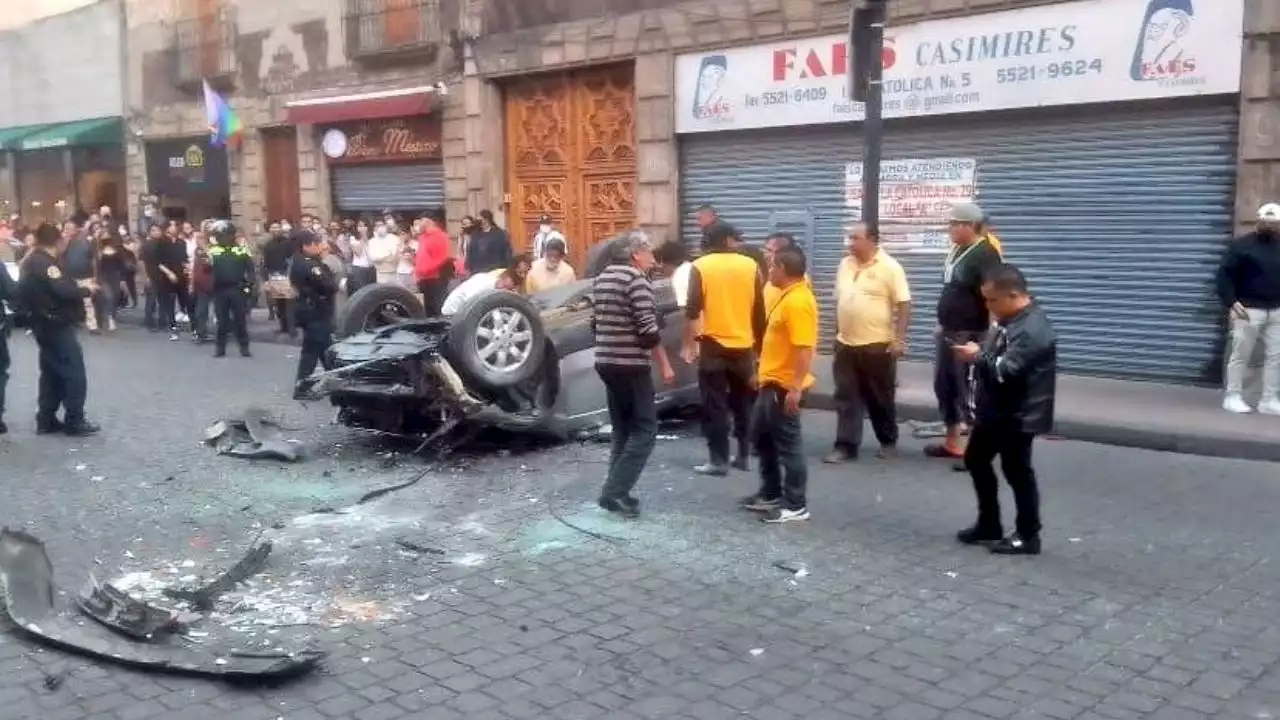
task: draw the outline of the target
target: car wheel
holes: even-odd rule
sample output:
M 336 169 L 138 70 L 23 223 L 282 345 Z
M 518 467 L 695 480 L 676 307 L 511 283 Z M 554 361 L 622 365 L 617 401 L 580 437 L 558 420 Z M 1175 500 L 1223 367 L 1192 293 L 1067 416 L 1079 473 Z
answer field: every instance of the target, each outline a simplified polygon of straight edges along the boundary
M 540 314 L 530 301 L 515 292 L 495 291 L 478 296 L 453 317 L 449 338 L 449 349 L 451 358 L 465 378 L 489 390 L 506 389 L 520 384 L 539 374 L 545 353 L 545 331 Z
M 425 308 L 416 294 L 398 285 L 374 284 L 363 287 L 345 301 L 337 320 L 335 330 L 338 337 L 343 338 L 363 332 L 367 332 L 408 320 L 426 318 Z

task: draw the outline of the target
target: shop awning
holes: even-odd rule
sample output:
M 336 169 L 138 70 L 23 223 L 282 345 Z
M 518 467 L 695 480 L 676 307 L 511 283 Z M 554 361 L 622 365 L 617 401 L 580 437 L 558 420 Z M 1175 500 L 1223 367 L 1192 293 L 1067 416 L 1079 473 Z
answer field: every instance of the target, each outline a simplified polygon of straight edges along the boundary
M 118 117 L 109 117 L 68 122 L 46 126 L 34 133 L 21 138 L 18 147 L 22 150 L 35 150 L 66 147 L 76 147 L 100 145 L 117 145 L 123 142 L 123 130 L 122 119 Z
M 448 93 L 444 82 L 435 85 L 386 91 L 308 99 L 293 101 L 286 104 L 286 116 L 289 123 L 297 125 L 327 125 L 348 121 L 402 117 L 429 113 L 436 108 L 440 96 Z
M 0 152 L 16 150 L 19 146 L 19 142 L 24 138 L 48 127 L 47 125 L 32 125 L 0 129 Z

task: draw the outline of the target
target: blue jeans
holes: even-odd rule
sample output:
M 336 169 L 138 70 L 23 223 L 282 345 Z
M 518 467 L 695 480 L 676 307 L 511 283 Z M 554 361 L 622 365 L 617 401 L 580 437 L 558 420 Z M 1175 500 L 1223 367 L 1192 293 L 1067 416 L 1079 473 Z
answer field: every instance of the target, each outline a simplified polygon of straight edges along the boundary
M 774 385 L 766 385 L 759 390 L 752 412 L 751 427 L 757 449 L 761 479 L 760 497 L 772 500 L 781 499 L 783 506 L 791 511 L 806 508 L 807 466 L 803 453 L 800 415 L 789 415 L 784 408 L 786 390 Z
M 210 334 L 209 331 L 209 323 L 212 297 L 203 293 L 197 293 L 194 298 L 194 311 L 191 317 L 193 332 L 198 338 L 208 338 Z

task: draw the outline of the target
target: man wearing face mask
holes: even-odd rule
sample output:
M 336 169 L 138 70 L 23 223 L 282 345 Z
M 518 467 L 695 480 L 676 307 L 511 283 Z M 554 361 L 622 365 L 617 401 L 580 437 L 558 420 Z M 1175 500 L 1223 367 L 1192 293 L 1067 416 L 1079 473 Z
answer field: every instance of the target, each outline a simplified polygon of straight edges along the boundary
M 564 243 L 558 239 L 548 240 L 542 250 L 544 254 L 541 258 L 534 260 L 526 281 L 526 291 L 530 294 L 571 283 L 576 280 L 575 271 L 565 259 L 566 249 Z
M 547 250 L 548 242 L 557 241 L 567 249 L 567 241 L 564 235 L 554 227 L 552 218 L 544 213 L 539 220 L 539 227 L 533 238 L 532 247 L 532 255 L 535 261 L 544 258 Z
M 271 313 L 278 321 L 279 332 L 293 337 L 297 334 L 293 321 L 293 301 L 296 296 L 296 292 L 289 280 L 290 262 L 296 251 L 296 246 L 289 234 L 287 220 L 270 224 L 269 232 L 270 236 L 262 249 L 262 274 L 265 281 L 265 291 L 270 307 Z
M 1280 204 L 1269 203 L 1258 209 L 1256 230 L 1230 243 L 1223 258 L 1217 277 L 1218 295 L 1229 314 L 1232 326 L 1232 347 L 1226 374 L 1226 394 L 1223 405 L 1225 410 L 1235 413 L 1248 413 L 1253 411 L 1243 397 L 1244 377 L 1259 338 L 1264 343 L 1263 386 L 1258 412 L 1269 415 L 1280 415 Z
M 395 284 L 397 280 L 397 272 L 400 260 L 401 246 L 400 238 L 389 230 L 385 222 L 380 222 L 374 225 L 373 237 L 369 240 L 367 250 L 368 257 L 376 272 L 378 284 Z

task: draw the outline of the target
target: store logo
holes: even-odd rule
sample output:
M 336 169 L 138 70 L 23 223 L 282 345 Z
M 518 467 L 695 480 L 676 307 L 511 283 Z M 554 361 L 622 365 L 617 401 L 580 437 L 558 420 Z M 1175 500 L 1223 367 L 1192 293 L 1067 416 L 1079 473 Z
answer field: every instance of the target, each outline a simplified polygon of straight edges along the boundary
M 697 77 L 692 110 L 693 118 L 700 120 L 730 120 L 731 107 L 724 95 L 724 85 L 728 68 L 727 56 L 720 54 L 703 57 Z
M 186 167 L 196 168 L 203 167 L 204 163 L 204 155 L 202 149 L 193 145 L 186 150 L 185 155 Z
M 1132 80 L 1142 82 L 1178 80 L 1195 74 L 1197 67 L 1196 59 L 1189 46 L 1189 40 L 1194 19 L 1192 0 L 1149 0 L 1136 44 L 1130 72 Z

